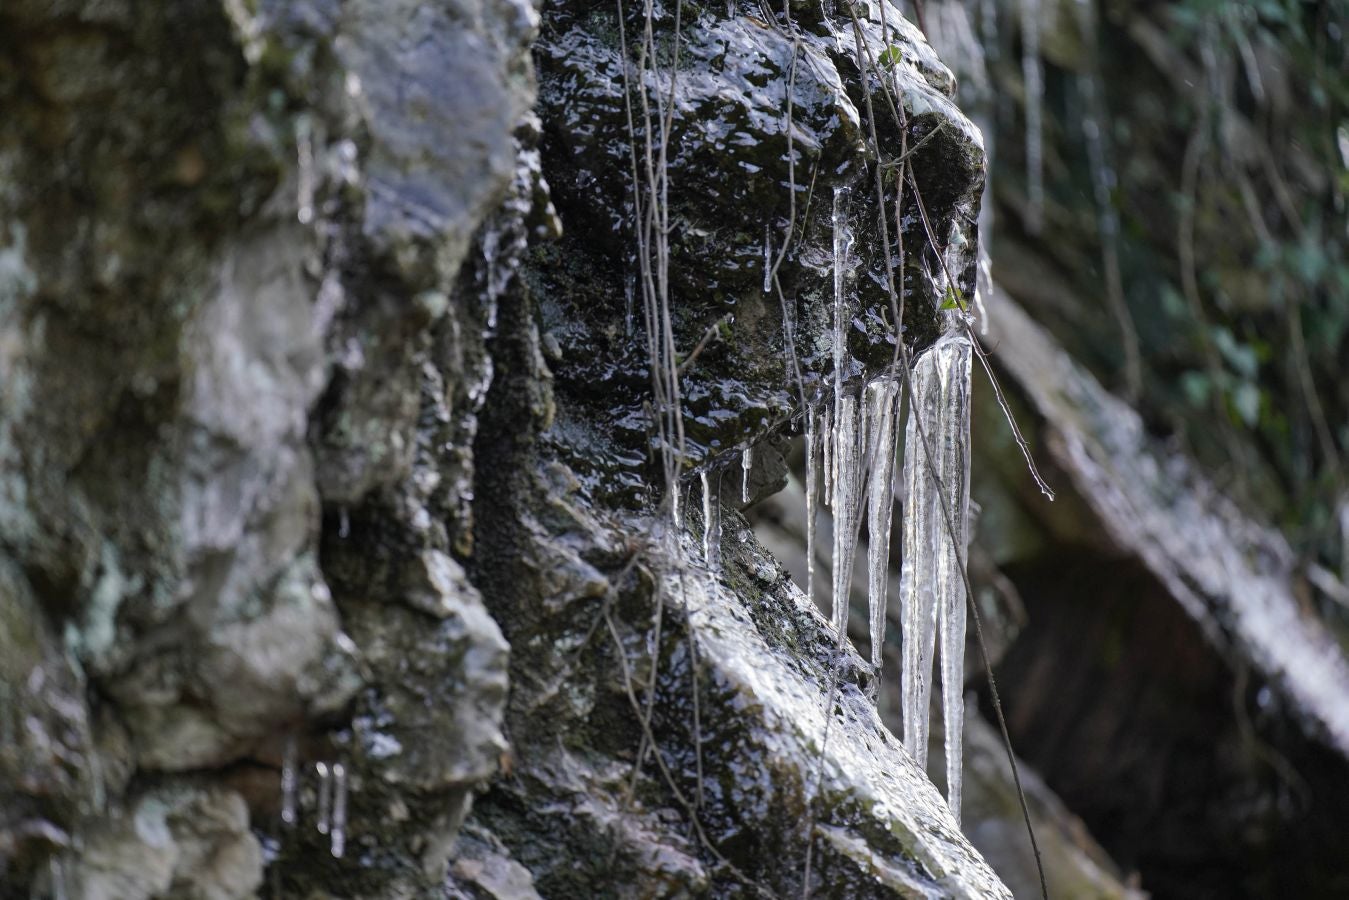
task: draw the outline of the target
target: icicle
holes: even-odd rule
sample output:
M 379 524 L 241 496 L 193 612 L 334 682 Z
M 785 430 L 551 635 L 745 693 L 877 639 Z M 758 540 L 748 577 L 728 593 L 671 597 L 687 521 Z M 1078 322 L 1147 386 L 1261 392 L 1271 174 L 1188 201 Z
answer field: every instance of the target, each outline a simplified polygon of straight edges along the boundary
M 713 480 L 719 481 L 717 474 L 706 470 L 701 473 L 703 492 L 704 533 L 704 557 L 707 567 L 714 572 L 720 571 L 721 532 L 719 486 L 714 487 Z
M 769 224 L 765 223 L 763 275 L 763 293 L 767 294 L 771 293 L 772 287 L 772 266 L 771 237 Z
M 943 710 L 949 804 L 959 820 L 963 726 L 963 661 L 966 619 L 966 600 L 962 572 L 966 558 L 970 459 L 969 436 L 971 347 L 967 338 L 957 330 L 944 335 L 914 366 L 909 420 L 906 435 L 904 473 L 908 500 L 904 511 L 903 562 L 901 590 L 904 630 L 902 687 L 905 745 L 921 767 L 926 765 L 932 670 L 936 639 L 940 635 Z M 947 529 L 946 514 L 949 510 L 953 534 Z M 928 440 L 926 453 L 920 433 Z
M 887 598 L 889 551 L 894 489 L 894 463 L 898 400 L 901 390 L 900 383 L 892 379 L 882 379 L 868 385 L 867 424 L 867 445 L 871 463 L 868 491 L 868 600 L 872 665 L 879 672 L 882 666 Z
M 985 301 L 992 289 L 991 260 L 987 250 L 986 241 L 981 241 L 978 252 L 977 263 L 976 283 L 974 295 L 974 311 L 979 323 L 980 335 L 987 336 L 988 332 L 988 316 Z
M 742 469 L 742 483 L 741 500 L 744 505 L 750 503 L 750 483 L 753 461 L 753 449 L 750 445 L 743 450 L 741 459 Z
M 330 848 L 331 855 L 339 858 L 343 856 L 345 850 L 346 836 L 348 792 L 347 771 L 342 763 L 334 763 L 332 768 L 333 788 L 333 799 Z
M 832 613 L 834 625 L 841 635 L 846 632 L 852 572 L 860 519 L 863 459 L 859 423 L 859 401 L 856 396 L 842 395 L 835 417 L 835 467 L 832 504 L 834 520 Z
M 671 512 L 673 527 L 673 531 L 678 532 L 684 528 L 684 521 L 685 499 L 677 485 L 670 491 L 671 503 Z
M 942 395 L 939 436 L 937 440 L 938 469 L 945 498 L 945 507 L 952 519 L 949 533 L 943 517 L 938 541 L 942 549 L 937 558 L 936 583 L 941 648 L 942 690 L 948 804 L 958 825 L 961 815 L 964 697 L 964 656 L 966 632 L 967 600 L 963 572 L 967 562 L 970 471 L 970 390 L 972 349 L 967 337 L 958 333 L 943 339 L 935 348 Z
M 315 176 L 314 171 L 314 151 L 312 130 L 309 118 L 302 115 L 296 123 L 297 170 L 297 219 L 302 224 L 310 224 L 314 217 Z
M 806 472 L 806 514 L 807 596 L 813 604 L 815 597 L 813 589 L 814 583 L 818 482 L 817 463 L 819 436 L 818 413 L 816 407 L 812 405 L 807 409 L 805 462 Z
M 65 861 L 58 855 L 53 855 L 49 860 L 49 874 L 51 885 L 51 894 L 52 900 L 68 900 L 69 894 L 67 882 L 66 867 Z
M 850 192 L 847 187 L 835 187 L 832 222 L 834 295 L 833 354 L 835 407 L 841 402 L 843 381 L 848 358 L 846 341 L 848 320 L 844 288 L 846 263 L 853 238 L 847 223 L 846 208 Z
M 630 274 L 625 283 L 625 334 L 630 337 L 634 331 L 634 310 L 635 288 L 635 280 Z
M 325 834 L 329 833 L 332 789 L 329 766 L 325 763 L 319 761 L 315 766 L 318 779 L 317 810 L 317 821 L 316 828 L 319 833 Z
M 281 775 L 282 805 L 281 810 L 281 818 L 283 823 L 289 826 L 295 824 L 296 820 L 297 775 L 296 768 L 296 760 L 297 752 L 295 739 L 293 735 L 287 737 L 283 753 L 283 761 Z
M 904 743 L 920 768 L 926 768 L 932 646 L 935 629 L 935 595 L 933 591 L 933 489 L 921 443 L 920 430 L 931 438 L 936 430 L 937 408 L 940 399 L 933 383 L 933 363 L 930 352 L 916 360 L 911 375 L 910 406 L 905 438 L 903 469 L 906 502 L 903 510 L 901 583 L 900 594 L 903 635 L 901 687 Z
M 843 382 L 849 362 L 846 339 L 849 319 L 844 288 L 847 261 L 852 241 L 851 231 L 848 227 L 846 209 L 850 192 L 848 188 L 839 186 L 834 189 L 832 224 L 834 293 L 833 336 L 834 392 L 833 428 L 827 421 L 825 426 L 824 491 L 826 505 L 834 507 L 839 494 L 839 478 L 844 469 L 840 464 L 840 458 L 854 448 L 846 448 L 840 444 L 843 417 Z M 839 549 L 837 522 L 835 532 L 835 550 Z M 855 422 L 848 425 L 850 432 L 856 432 Z M 840 512 L 835 508 L 835 518 Z
M 1039 47 L 1040 27 L 1040 0 L 1020 0 L 1022 48 L 1022 68 L 1025 97 L 1025 146 L 1028 212 L 1026 225 L 1031 234 L 1038 234 L 1043 226 L 1044 202 L 1042 132 L 1043 68 Z
M 834 481 L 833 452 L 833 436 L 832 409 L 826 408 L 824 414 L 823 428 L 820 436 L 822 447 L 822 470 L 823 486 L 822 499 L 825 506 L 830 507 Z

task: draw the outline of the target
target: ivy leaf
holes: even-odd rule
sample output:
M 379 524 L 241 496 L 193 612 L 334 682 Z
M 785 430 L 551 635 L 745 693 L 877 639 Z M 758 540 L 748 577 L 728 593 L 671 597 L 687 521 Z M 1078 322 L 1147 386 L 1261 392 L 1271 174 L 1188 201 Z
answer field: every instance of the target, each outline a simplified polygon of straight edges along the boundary
M 966 311 L 966 305 L 955 289 L 948 287 L 944 300 L 940 307 L 941 310 L 957 310 Z
M 891 68 L 898 64 L 902 58 L 902 51 L 900 47 L 896 45 L 891 45 L 882 52 L 879 57 L 879 61 L 880 65 L 886 68 Z

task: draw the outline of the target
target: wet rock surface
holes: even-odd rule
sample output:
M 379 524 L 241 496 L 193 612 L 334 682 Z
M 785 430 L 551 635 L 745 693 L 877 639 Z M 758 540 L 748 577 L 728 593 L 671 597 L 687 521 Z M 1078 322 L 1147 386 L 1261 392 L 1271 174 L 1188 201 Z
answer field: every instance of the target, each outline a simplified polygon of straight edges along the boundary
M 876 167 L 914 146 L 910 160 L 939 246 L 972 240 L 984 165 L 981 136 L 950 101 L 954 79 L 912 26 L 887 4 L 858 8 L 856 28 L 848 15 L 821 17 L 817 11 L 766 21 L 754 12 L 695 6 L 682 12 L 677 75 L 637 65 L 643 5 L 592 8 L 556 2 L 546 6 L 538 48 L 544 165 L 564 227 L 561 241 L 538 250 L 529 268 L 555 362 L 560 422 L 568 427 L 602 396 L 613 417 L 612 434 L 585 444 L 566 433 L 556 443 L 573 467 L 588 475 L 597 464 L 619 474 L 599 480 L 639 488 L 648 439 L 642 405 L 649 388 L 637 233 L 632 223 L 634 164 L 640 182 L 648 161 L 634 157 L 628 119 L 634 119 L 638 154 L 643 147 L 642 103 L 669 97 L 668 186 L 670 304 L 677 349 L 686 354 L 710 334 L 704 350 L 687 362 L 682 385 L 689 466 L 700 467 L 776 430 L 832 377 L 834 191 L 846 191 L 844 209 L 857 234 L 847 267 L 849 380 L 894 362 L 894 318 L 877 220 Z M 907 342 L 915 353 L 935 340 L 941 269 L 909 189 L 900 231 L 890 226 L 891 253 L 907 248 L 899 280 Z M 652 28 L 672 55 L 674 10 L 657 4 Z M 952 273 L 967 294 L 972 292 L 973 264 Z M 885 176 L 882 191 L 891 217 L 897 178 Z M 859 38 L 870 67 L 864 78 L 857 65 Z M 882 87 L 901 99 L 902 110 L 890 106 Z M 784 316 L 791 320 L 795 341 L 787 342 Z M 766 285 L 767 270 L 774 271 L 780 288 Z M 871 147 L 873 124 L 882 158 Z M 874 62 L 889 51 L 893 66 Z M 662 127 L 653 111 L 650 131 Z

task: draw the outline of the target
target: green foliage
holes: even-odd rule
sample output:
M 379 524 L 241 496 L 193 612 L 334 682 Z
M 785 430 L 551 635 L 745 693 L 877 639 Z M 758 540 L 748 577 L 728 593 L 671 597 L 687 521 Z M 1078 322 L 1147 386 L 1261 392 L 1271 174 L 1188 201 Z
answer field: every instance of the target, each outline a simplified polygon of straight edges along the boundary
M 880 54 L 878 62 L 884 68 L 892 68 L 902 60 L 902 50 L 899 46 L 891 45 Z
M 1167 0 L 1153 4 L 1093 0 L 1095 8 L 1085 57 L 1046 52 L 1046 188 L 1051 206 L 1043 247 L 1079 276 L 1077 286 L 1092 309 L 1104 290 L 1105 275 L 1080 263 L 1103 258 L 1099 197 L 1119 222 L 1115 231 L 1125 299 L 1140 336 L 1145 371 L 1140 406 L 1149 423 L 1175 431 L 1235 498 L 1265 511 L 1288 529 L 1299 551 L 1332 567 L 1347 566 L 1334 508 L 1349 496 L 1349 105 L 1349 0 Z M 1059 330 L 1113 387 L 1120 387 L 1120 333 L 1107 318 L 1087 312 Z M 1091 89 L 1111 176 L 1099 190 L 1082 129 Z M 1025 138 L 1021 116 L 1009 116 L 1012 133 L 998 135 L 1003 154 L 1016 154 Z M 1018 84 L 1020 58 L 1005 54 L 993 79 Z M 1041 46 L 1066 47 L 1063 34 Z M 1099 66 L 1099 83 L 1082 87 Z M 994 183 L 1009 174 L 1003 161 Z

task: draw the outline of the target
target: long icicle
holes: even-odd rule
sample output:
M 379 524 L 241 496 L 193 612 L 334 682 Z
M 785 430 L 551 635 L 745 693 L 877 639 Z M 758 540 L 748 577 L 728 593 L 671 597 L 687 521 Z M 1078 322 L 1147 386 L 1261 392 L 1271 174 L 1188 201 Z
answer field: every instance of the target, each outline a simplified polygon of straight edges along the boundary
M 921 768 L 926 769 L 933 649 L 936 613 L 934 537 L 939 535 L 942 520 L 936 513 L 935 487 L 921 444 L 923 435 L 936 436 L 941 397 L 935 371 L 935 358 L 930 350 L 914 363 L 910 383 L 909 413 L 904 446 L 903 473 L 905 488 L 902 537 L 902 562 L 900 595 L 903 636 L 901 687 L 905 747 Z
M 806 421 L 805 489 L 806 493 L 806 535 L 807 597 L 814 603 L 815 550 L 818 492 L 818 462 L 819 428 L 817 407 L 812 404 L 807 408 Z
M 859 397 L 844 393 L 840 398 L 835 413 L 835 440 L 834 459 L 835 467 L 832 504 L 834 532 L 832 567 L 833 581 L 832 601 L 832 621 L 839 634 L 846 634 L 852 573 L 860 520 L 863 460 Z
M 851 361 L 847 345 L 847 335 L 851 317 L 845 290 L 846 272 L 853 239 L 847 216 L 850 189 L 840 186 L 834 189 L 832 216 L 833 279 L 834 284 L 833 349 L 834 420 L 831 436 L 832 450 L 826 466 L 833 465 L 826 488 L 834 520 L 832 571 L 832 620 L 840 635 L 846 634 L 853 563 L 856 546 L 862 485 L 862 432 L 859 420 L 861 412 L 859 398 L 844 394 L 844 383 Z
M 949 806 L 959 822 L 962 779 L 964 660 L 966 621 L 966 593 L 962 573 L 967 558 L 970 461 L 970 380 L 972 348 L 967 336 L 959 329 L 947 333 L 914 364 L 910 414 L 905 445 L 905 480 L 909 498 L 904 511 L 904 565 L 901 580 L 904 638 L 902 685 L 905 745 L 921 766 L 926 767 L 933 660 L 939 643 L 942 684 L 942 702 Z M 920 431 L 930 440 L 930 467 L 922 446 Z M 942 506 L 951 511 L 952 529 L 947 529 Z M 915 419 L 922 416 L 922 428 Z
M 826 507 L 830 506 L 833 487 L 833 428 L 832 409 L 827 405 L 824 412 L 823 425 L 820 435 L 822 462 L 821 466 L 822 488 L 822 502 Z
M 889 566 L 889 552 L 894 494 L 894 465 L 898 400 L 901 393 L 901 383 L 892 377 L 871 382 L 867 392 L 867 445 L 871 463 L 868 488 L 868 600 L 872 664 L 877 673 L 882 669 Z
M 937 430 L 933 437 L 936 465 L 947 509 L 951 511 L 953 532 L 946 528 L 939 505 L 933 512 L 940 549 L 936 560 L 935 583 L 940 641 L 944 735 L 948 804 L 958 825 L 961 817 L 964 704 L 964 656 L 966 633 L 966 592 L 962 572 L 967 562 L 970 471 L 970 395 L 972 347 L 962 330 L 943 337 L 932 350 L 941 397 Z

